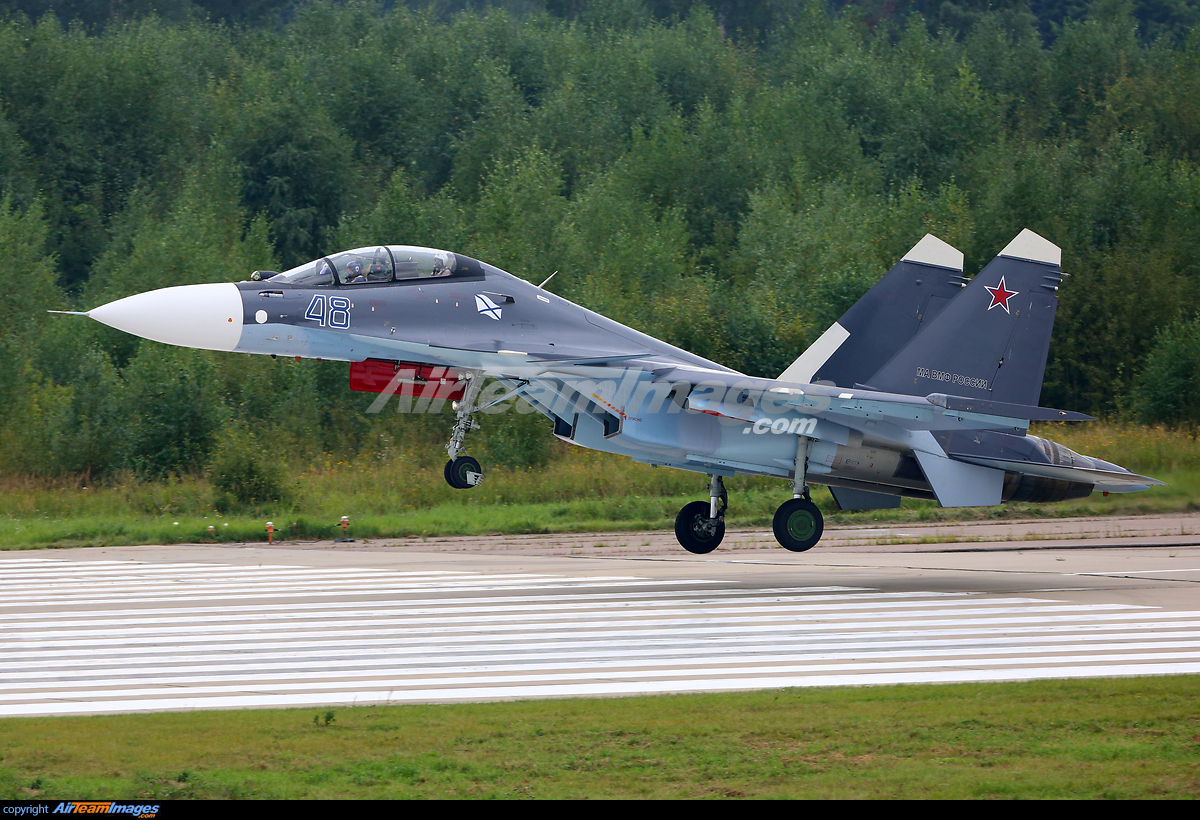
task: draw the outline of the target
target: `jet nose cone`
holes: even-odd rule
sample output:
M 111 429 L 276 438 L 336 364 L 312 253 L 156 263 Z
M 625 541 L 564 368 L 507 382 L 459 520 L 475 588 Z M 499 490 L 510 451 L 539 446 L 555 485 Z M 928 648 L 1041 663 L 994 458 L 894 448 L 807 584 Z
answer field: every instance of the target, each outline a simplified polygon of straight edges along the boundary
M 233 283 L 176 286 L 134 295 L 101 306 L 87 312 L 89 317 L 109 326 L 151 340 L 186 347 L 224 351 L 234 351 L 241 337 L 243 311 L 240 293 Z

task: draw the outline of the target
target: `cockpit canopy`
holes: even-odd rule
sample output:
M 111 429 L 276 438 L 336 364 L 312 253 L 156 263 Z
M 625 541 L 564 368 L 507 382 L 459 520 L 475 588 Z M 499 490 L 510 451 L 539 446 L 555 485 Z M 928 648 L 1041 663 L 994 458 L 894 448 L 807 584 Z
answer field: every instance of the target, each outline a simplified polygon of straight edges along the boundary
M 346 251 L 318 259 L 271 277 L 270 282 L 308 286 L 364 284 L 453 275 L 460 267 L 458 258 L 451 252 L 428 248 L 408 246 L 376 246 Z

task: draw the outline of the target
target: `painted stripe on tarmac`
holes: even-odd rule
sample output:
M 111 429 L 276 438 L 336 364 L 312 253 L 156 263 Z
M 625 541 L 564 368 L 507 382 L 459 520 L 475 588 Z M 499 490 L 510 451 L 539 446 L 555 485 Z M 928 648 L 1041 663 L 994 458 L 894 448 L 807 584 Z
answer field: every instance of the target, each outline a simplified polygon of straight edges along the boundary
M 633 576 L 584 577 L 523 573 L 405 573 L 388 570 L 322 569 L 24 559 L 2 564 L 14 589 L 4 589 L 0 658 L 0 716 L 20 715 L 506 699 L 792 687 L 1200 672 L 1200 614 L 1113 603 L 1085 604 L 1030 596 L 924 592 L 887 593 L 864 587 L 786 587 L 753 590 L 710 579 L 660 581 Z M 112 600 L 120 610 L 85 610 Z M 249 597 L 265 603 L 215 603 Z

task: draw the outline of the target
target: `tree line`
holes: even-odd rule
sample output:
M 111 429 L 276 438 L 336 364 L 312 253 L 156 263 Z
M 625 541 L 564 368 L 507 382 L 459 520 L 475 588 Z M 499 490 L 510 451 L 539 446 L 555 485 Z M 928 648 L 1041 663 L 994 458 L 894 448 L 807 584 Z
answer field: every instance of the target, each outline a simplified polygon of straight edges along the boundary
M 1200 423 L 1196 390 L 1200 247 L 1200 35 L 1190 2 L 978 3 L 678 2 L 641 0 L 417 4 L 351 2 L 155 3 L 155 14 L 131 0 L 103 19 L 70 21 L 70 4 L 0 3 L 0 248 L 2 292 L 0 467 L 12 473 L 163 475 L 202 468 L 225 442 L 245 442 L 268 430 L 293 453 L 352 455 L 382 434 L 442 438 L 439 420 L 366 417 L 362 398 L 345 389 L 345 366 L 204 353 L 150 344 L 84 320 L 46 314 L 48 307 L 86 309 L 132 293 L 175 284 L 240 280 L 256 269 L 280 270 L 339 249 L 383 242 L 428 245 L 466 253 L 538 283 L 558 269 L 552 290 L 620 321 L 752 375 L 776 376 L 926 232 L 962 249 L 971 276 L 1026 226 L 1062 246 L 1065 273 L 1042 404 L 1173 423 Z M 515 417 L 497 423 L 495 447 L 516 464 L 538 459 L 534 420 Z

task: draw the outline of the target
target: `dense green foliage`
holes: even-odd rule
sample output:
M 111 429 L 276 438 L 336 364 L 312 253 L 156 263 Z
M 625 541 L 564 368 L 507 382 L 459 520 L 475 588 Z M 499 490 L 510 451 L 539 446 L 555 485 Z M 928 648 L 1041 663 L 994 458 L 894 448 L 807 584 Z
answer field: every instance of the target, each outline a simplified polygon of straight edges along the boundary
M 1200 326 L 1200 317 L 1189 321 L 1170 325 L 1161 331 L 1146 359 L 1140 379 L 1134 394 L 1134 406 L 1139 417 L 1147 422 L 1181 422 L 1200 427 Z
M 1042 402 L 1102 415 L 1136 407 L 1153 420 L 1195 421 L 1194 414 L 1148 411 L 1145 397 L 1166 384 L 1160 351 L 1185 342 L 1184 323 L 1200 310 L 1195 280 L 1200 264 L 1200 30 L 1189 2 L 991 3 L 826 4 L 822 2 L 702 3 L 628 0 L 435 4 L 421 11 L 400 3 L 192 2 L 121 5 L 116 17 L 83 19 L 85 4 L 0 2 L 0 241 L 3 335 L 0 339 L 0 468 L 31 475 L 199 472 L 229 442 L 257 436 L 277 459 L 308 459 L 324 451 L 355 458 L 390 434 L 439 441 L 446 435 L 445 419 L 365 415 L 370 398 L 345 390 L 345 365 L 173 350 L 43 309 L 92 306 L 162 285 L 243 279 L 253 269 L 281 269 L 340 248 L 384 242 L 442 246 L 480 258 L 537 283 L 558 269 L 552 288 L 567 298 L 745 372 L 773 377 L 927 231 L 960 247 L 973 274 L 1025 226 L 1061 245 L 1067 272 Z M 543 458 L 548 431 L 538 418 L 511 413 L 486 419 L 485 444 L 500 461 L 523 467 Z M 261 463 L 225 461 L 246 472 L 229 486 L 263 473 Z M 1168 376 L 1195 389 L 1195 364 Z

